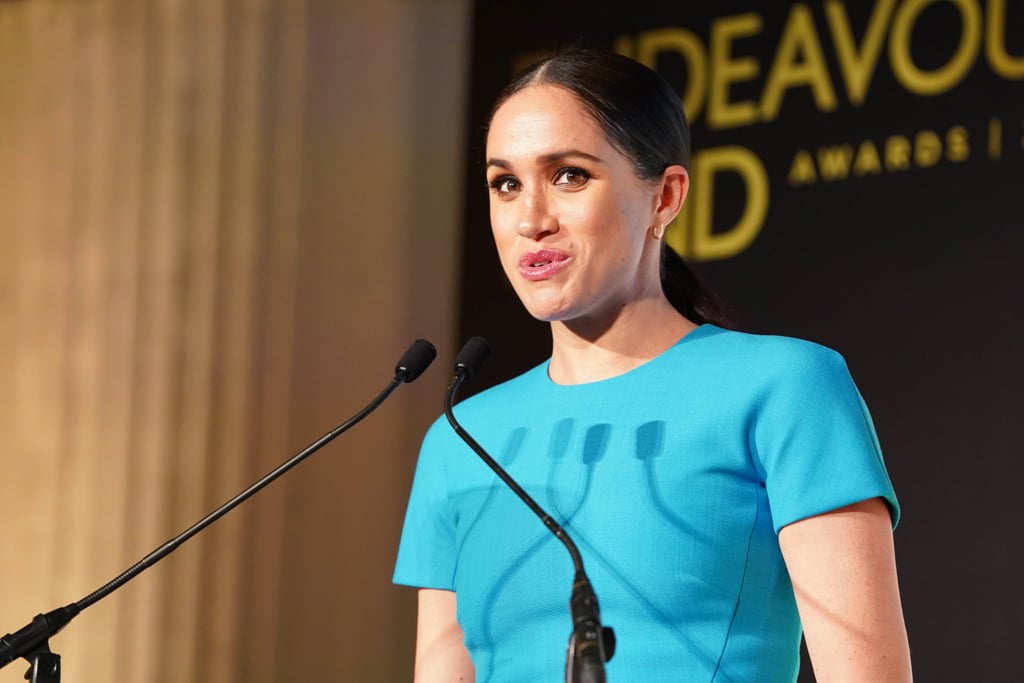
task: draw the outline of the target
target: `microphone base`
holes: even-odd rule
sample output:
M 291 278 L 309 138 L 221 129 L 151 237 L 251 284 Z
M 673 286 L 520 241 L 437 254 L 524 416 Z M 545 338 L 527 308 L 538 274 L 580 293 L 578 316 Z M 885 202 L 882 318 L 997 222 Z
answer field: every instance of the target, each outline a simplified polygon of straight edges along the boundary
M 60 655 L 47 651 L 45 652 L 36 652 L 30 658 L 31 665 L 24 677 L 32 683 L 59 683 L 61 670 L 60 667 Z
M 570 636 L 567 651 L 565 673 L 565 683 L 606 683 L 604 664 L 610 660 L 615 652 L 616 642 L 614 631 L 611 627 L 600 627 L 600 635 L 596 643 L 597 652 L 590 651 L 585 653 L 578 648 L 579 635 L 575 628 Z M 590 648 L 594 647 L 593 640 Z

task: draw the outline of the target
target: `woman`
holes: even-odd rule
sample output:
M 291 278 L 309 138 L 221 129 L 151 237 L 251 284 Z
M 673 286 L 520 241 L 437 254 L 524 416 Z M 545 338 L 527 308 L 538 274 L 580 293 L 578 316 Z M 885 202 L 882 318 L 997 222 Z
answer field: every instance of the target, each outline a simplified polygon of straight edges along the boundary
M 606 670 L 610 681 L 794 681 L 802 626 L 818 681 L 908 681 L 912 675 L 895 570 L 892 533 L 899 511 L 866 410 L 839 354 L 805 341 L 730 332 L 717 325 L 713 303 L 663 241 L 665 228 L 680 212 L 689 187 L 687 126 L 673 89 L 646 67 L 618 55 L 576 50 L 533 66 L 500 94 L 489 124 L 485 156 L 493 234 L 503 268 L 529 314 L 550 324 L 553 351 L 547 363 L 458 405 L 459 420 L 579 544 L 607 626 L 615 628 L 619 645 Z M 419 587 L 416 681 L 555 681 L 562 677 L 572 567 L 564 548 L 440 420 L 423 440 L 394 581 Z

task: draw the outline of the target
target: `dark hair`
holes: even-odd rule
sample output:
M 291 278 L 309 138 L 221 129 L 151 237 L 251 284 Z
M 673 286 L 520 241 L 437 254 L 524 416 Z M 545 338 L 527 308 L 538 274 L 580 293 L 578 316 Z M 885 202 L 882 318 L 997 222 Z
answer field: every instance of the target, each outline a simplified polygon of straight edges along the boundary
M 491 110 L 488 123 L 500 106 L 513 95 L 531 85 L 546 84 L 558 86 L 574 94 L 602 128 L 611 145 L 632 162 L 639 178 L 649 181 L 659 177 L 667 167 L 677 164 L 690 169 L 690 132 L 678 95 L 669 83 L 653 70 L 640 63 L 616 53 L 585 49 L 575 49 L 554 55 L 527 68 L 499 93 Z M 686 264 L 676 251 L 663 242 L 661 273 L 662 287 L 671 304 L 683 315 L 697 323 L 728 324 L 719 300 Z

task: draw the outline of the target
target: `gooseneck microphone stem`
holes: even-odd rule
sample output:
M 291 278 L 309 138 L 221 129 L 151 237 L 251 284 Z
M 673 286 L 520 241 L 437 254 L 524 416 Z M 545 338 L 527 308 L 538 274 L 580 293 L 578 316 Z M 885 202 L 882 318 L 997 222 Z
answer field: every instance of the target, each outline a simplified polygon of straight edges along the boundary
M 434 359 L 436 351 L 431 343 L 419 338 L 408 349 L 395 368 L 395 375 L 384 390 L 359 412 L 315 441 L 190 527 L 151 552 L 131 567 L 95 591 L 78 601 L 44 614 L 37 615 L 28 625 L 13 633 L 0 637 L 0 668 L 19 658 L 26 658 L 32 665 L 25 677 L 35 683 L 57 683 L 60 679 L 60 657 L 49 651 L 48 640 L 83 610 L 107 596 L 171 553 L 182 544 L 219 519 L 247 499 L 346 431 L 360 422 L 384 402 L 400 384 L 413 381 Z
M 571 556 L 576 573 L 583 572 L 583 561 L 578 548 L 561 525 L 545 511 L 536 502 L 457 421 L 453 412 L 454 399 L 458 389 L 468 376 L 466 372 L 457 370 L 446 394 L 445 413 L 448 421 L 458 435 L 533 512 L 540 518 L 543 523 L 563 544 Z
M 117 577 L 76 603 L 80 610 L 87 608 L 119 588 L 146 569 L 157 563 L 181 545 L 222 517 L 244 501 L 343 433 L 361 421 L 378 407 L 404 381 L 396 376 L 378 396 L 355 415 L 325 434 L 315 441 L 190 527 L 155 550 Z
M 578 548 L 563 527 L 546 512 L 494 459 L 461 425 L 454 416 L 455 397 L 460 386 L 479 368 L 490 352 L 486 340 L 480 337 L 472 337 L 465 345 L 456 360 L 454 376 L 445 395 L 444 410 L 447 420 L 456 433 L 490 468 L 540 519 L 543 523 L 563 544 L 571 556 L 575 572 L 570 607 L 573 624 L 566 661 L 565 683 L 606 683 L 604 664 L 614 655 L 615 639 L 612 629 L 601 626 L 599 608 L 595 593 L 584 569 L 583 560 Z

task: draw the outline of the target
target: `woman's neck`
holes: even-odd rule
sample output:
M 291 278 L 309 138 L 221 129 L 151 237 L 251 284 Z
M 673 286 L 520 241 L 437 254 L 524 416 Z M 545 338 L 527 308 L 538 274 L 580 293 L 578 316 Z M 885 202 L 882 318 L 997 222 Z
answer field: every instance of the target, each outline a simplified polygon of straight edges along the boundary
M 679 313 L 663 298 L 649 300 L 623 310 L 611 320 L 598 324 L 588 321 L 555 322 L 551 324 L 552 336 L 552 358 L 549 367 L 549 377 L 557 384 L 578 384 L 597 381 L 623 374 L 653 359 L 671 347 L 697 326 Z

